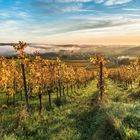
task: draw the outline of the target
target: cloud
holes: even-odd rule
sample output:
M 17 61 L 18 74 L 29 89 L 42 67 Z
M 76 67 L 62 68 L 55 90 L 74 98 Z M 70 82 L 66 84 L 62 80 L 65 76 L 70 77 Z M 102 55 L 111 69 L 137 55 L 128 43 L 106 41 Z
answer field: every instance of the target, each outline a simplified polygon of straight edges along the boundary
M 88 2 L 93 2 L 90 5 L 94 7 L 94 11 L 96 8 L 94 4 L 97 3 L 95 4 L 100 4 L 106 6 L 122 5 L 130 2 L 134 0 L 53 0 L 55 1 L 51 0 L 33 0 L 35 1 L 30 1 L 31 3 L 31 8 L 32 8 L 39 11 L 40 12 L 45 14 L 46 15 L 53 15 L 62 13 L 71 12 L 81 12 L 85 10 L 90 10 L 88 9 L 89 5 L 89 4 L 86 3 Z
M 89 15 L 73 16 L 69 18 L 67 18 L 67 21 L 63 22 L 65 21 L 53 22 L 52 24 L 48 25 L 34 26 L 26 28 L 27 32 L 28 30 L 32 36 L 42 36 L 42 37 L 46 36 L 57 35 L 65 33 L 84 31 L 89 30 L 93 31 L 94 30 L 109 29 L 107 28 L 119 27 L 123 26 L 132 25 L 136 23 L 140 23 L 139 16 L 137 15 L 133 16 L 135 15 L 126 14 L 128 15 L 112 15 L 112 17 L 109 15 L 100 16 L 100 17 L 93 15 Z
M 106 16 L 100 17 L 101 18 L 95 17 L 90 16 L 85 19 L 87 20 L 84 20 L 84 17 L 80 19 L 77 18 L 74 22 L 73 20 L 73 23 L 69 23 L 71 24 L 64 30 L 67 31 L 76 31 L 80 30 L 95 29 L 107 28 L 112 27 L 126 25 L 131 24 L 135 22 L 136 22 L 136 21 L 123 16 L 118 16 L 114 17 L 116 16 L 112 17 L 108 16 L 104 17 Z
M 104 3 L 104 5 L 108 6 L 119 5 L 125 4 L 133 1 L 134 0 L 105 0 Z
M 62 12 L 67 12 L 76 11 L 80 11 L 82 7 L 82 5 L 80 4 L 76 4 L 78 5 L 66 6 L 62 9 Z
M 17 17 L 25 19 L 26 18 L 30 18 L 29 14 L 26 12 L 21 12 L 23 11 L 19 12 L 15 15 L 17 15 Z
M 26 13 L 24 10 L 24 12 L 18 9 L 19 10 L 15 9 L 10 11 L 6 10 L 0 10 L 0 20 L 1 18 L 10 19 L 14 19 L 12 18 L 21 19 L 19 20 L 24 19 L 30 18 L 30 16 L 27 11 Z
M 135 11 L 140 11 L 140 8 L 124 8 L 121 10 L 128 11 L 132 11 L 130 12 Z
M 36 1 L 32 1 L 31 4 L 31 8 L 35 9 L 33 10 L 37 10 L 41 13 L 45 15 L 54 15 L 68 12 L 72 12 L 81 11 L 82 9 L 83 4 L 82 4 L 80 0 L 79 2 L 77 1 L 79 3 L 73 3 L 72 0 L 68 1 L 69 0 L 61 0 L 51 1 L 45 0 L 47 1 L 39 0 L 34 0 Z M 70 2 L 69 4 L 66 2 Z
M 72 2 L 84 2 L 82 3 L 86 2 L 90 2 L 95 0 L 57 0 L 57 1 L 62 3 L 65 2 L 69 3 Z
M 12 25 L 12 26 L 17 24 L 17 21 L 13 20 L 0 20 L 1 25 Z
M 94 2 L 98 4 L 103 3 L 105 3 L 103 4 L 107 6 L 118 5 L 125 4 L 130 2 L 134 0 L 57 0 L 57 2 L 62 2 L 60 3 L 68 2 L 66 3 L 75 2 L 75 3 L 78 2 L 84 3 L 89 2 Z
M 9 16 L 9 14 L 5 12 L 0 12 L 0 16 L 4 18 L 10 17 Z

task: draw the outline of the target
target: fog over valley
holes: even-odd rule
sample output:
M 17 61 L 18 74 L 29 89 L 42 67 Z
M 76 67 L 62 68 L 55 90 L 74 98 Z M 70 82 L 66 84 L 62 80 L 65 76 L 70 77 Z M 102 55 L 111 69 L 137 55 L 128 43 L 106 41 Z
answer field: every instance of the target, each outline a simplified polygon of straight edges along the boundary
M 136 45 L 71 45 L 73 44 L 65 45 L 58 45 L 40 44 L 29 44 L 25 51 L 28 54 L 33 54 L 37 51 L 42 54 L 54 53 L 67 54 L 77 54 L 82 53 L 80 54 L 97 53 L 103 53 L 108 56 L 116 55 L 121 56 L 131 56 L 140 55 L 140 46 Z M 8 44 L 0 44 L 0 55 L 3 56 L 9 56 L 16 55 L 16 53 L 12 45 Z

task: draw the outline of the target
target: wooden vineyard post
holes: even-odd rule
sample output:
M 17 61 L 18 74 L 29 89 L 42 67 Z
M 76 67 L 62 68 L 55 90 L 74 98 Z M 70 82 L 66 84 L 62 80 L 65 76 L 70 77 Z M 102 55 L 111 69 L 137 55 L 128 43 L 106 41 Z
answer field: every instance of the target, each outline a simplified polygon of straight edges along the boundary
M 65 96 L 65 86 L 63 86 L 63 96 Z
M 100 91 L 100 95 L 102 100 L 104 88 L 103 77 L 103 64 L 101 60 L 100 65 L 100 71 L 99 78 L 100 78 L 99 82 L 100 86 L 99 84 Z
M 57 102 L 59 99 L 59 94 L 58 96 L 59 92 L 58 87 L 55 88 L 57 97 Z
M 39 114 L 41 114 L 42 110 L 42 94 L 39 94 Z
M 21 64 L 22 68 L 22 74 L 23 78 L 24 90 L 25 94 L 26 106 L 27 112 L 29 112 L 29 100 L 27 91 L 27 87 L 26 80 L 25 71 L 24 64 Z
M 51 107 L 52 106 L 51 101 L 51 94 L 52 90 L 49 86 L 48 88 L 48 93 L 49 99 L 48 97 L 49 101 L 49 106 Z
M 58 82 L 59 89 L 60 99 L 62 95 L 61 88 L 61 83 L 60 78 Z
M 69 86 L 67 84 L 67 96 L 69 93 Z

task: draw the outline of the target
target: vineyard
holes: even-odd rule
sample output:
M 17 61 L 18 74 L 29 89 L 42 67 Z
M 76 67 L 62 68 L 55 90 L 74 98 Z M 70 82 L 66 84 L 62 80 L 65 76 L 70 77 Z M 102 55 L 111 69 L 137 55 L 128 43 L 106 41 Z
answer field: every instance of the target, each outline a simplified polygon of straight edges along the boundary
M 32 57 L 26 54 L 24 50 L 27 46 L 27 44 L 23 42 L 19 42 L 19 44 L 12 45 L 17 53 L 17 57 L 10 58 L 0 57 L 0 135 L 3 140 L 12 140 L 19 139 L 23 140 L 27 139 L 38 140 L 57 139 L 61 139 L 98 140 L 140 140 L 140 62 L 140 58 L 136 58 L 135 60 L 131 61 L 130 65 L 123 65 L 113 68 L 108 66 L 109 61 L 103 54 L 97 54 L 91 57 L 87 62 L 87 66 L 80 64 L 78 65 L 63 61 L 58 58 L 55 60 L 51 60 L 43 59 L 40 53 L 36 52 Z M 92 69 L 88 67 L 92 65 Z

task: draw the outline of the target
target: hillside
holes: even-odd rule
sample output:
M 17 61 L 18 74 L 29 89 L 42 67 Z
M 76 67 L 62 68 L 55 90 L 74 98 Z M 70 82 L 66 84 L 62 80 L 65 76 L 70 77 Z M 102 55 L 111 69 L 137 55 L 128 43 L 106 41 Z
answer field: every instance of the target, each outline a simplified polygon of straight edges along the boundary
M 140 46 L 138 46 L 136 47 L 130 48 L 126 50 L 125 49 L 122 53 L 123 55 L 136 56 L 140 56 Z

